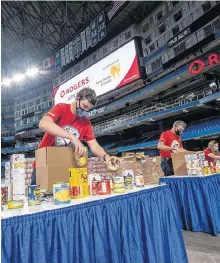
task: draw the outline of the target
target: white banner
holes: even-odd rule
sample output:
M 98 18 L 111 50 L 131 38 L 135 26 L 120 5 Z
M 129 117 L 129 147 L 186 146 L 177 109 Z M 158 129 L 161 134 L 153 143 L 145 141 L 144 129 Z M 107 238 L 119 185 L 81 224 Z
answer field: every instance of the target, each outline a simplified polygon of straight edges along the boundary
M 55 104 L 60 103 L 66 103 L 70 104 L 74 101 L 77 93 L 83 88 L 88 87 L 94 89 L 98 97 L 99 96 L 112 90 L 126 85 L 140 78 L 140 74 L 134 39 L 132 41 L 123 46 L 106 57 L 82 72 L 66 82 L 62 84 L 54 89 L 55 99 Z

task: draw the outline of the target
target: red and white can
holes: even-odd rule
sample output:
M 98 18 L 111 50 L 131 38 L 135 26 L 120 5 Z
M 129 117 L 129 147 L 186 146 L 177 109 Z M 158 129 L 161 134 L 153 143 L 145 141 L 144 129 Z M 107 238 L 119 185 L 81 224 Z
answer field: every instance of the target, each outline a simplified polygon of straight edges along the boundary
M 111 188 L 110 181 L 106 179 L 105 179 L 101 181 L 100 184 L 100 190 L 99 194 L 102 195 L 110 195 L 111 193 Z

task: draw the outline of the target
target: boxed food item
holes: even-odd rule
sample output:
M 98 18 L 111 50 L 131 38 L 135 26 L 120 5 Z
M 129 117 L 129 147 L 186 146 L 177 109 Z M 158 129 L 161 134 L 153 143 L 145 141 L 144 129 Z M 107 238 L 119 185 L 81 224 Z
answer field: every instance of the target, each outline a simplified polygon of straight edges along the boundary
M 81 198 L 88 197 L 90 193 L 89 189 L 88 178 L 88 172 L 87 168 L 73 168 L 69 169 L 70 174 L 69 179 L 70 193 L 70 197 L 76 199 Z
M 57 182 L 62 182 L 69 183 L 69 169 L 77 166 L 75 162 L 73 148 L 71 147 L 44 147 L 46 148 L 41 148 L 35 151 L 36 163 L 36 181 L 37 185 L 40 185 L 41 189 L 48 190 L 52 192 L 53 188 L 53 184 Z M 82 167 L 87 167 L 87 163 L 86 165 Z M 88 159 L 88 156 L 85 157 Z
M 25 155 L 23 154 L 12 154 L 10 160 L 11 171 L 12 185 L 12 194 L 11 196 L 13 200 L 24 200 L 25 194 Z

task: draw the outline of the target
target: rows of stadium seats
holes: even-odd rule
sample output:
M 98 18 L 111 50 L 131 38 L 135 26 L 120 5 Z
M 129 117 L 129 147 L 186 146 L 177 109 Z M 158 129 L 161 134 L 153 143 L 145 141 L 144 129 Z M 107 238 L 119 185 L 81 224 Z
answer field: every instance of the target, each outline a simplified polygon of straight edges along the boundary
M 203 98 L 207 94 L 200 91 L 200 98 L 198 95 L 194 94 L 190 98 L 186 99 L 187 97 L 181 97 L 167 101 L 160 103 L 153 103 L 151 107 L 147 106 L 144 106 L 139 109 L 137 109 L 128 113 L 122 115 L 96 125 L 94 125 L 94 130 L 97 134 L 102 133 L 102 130 L 109 129 L 113 130 L 112 129 L 112 128 L 125 125 L 130 124 L 129 121 L 135 120 L 139 121 L 142 119 L 136 119 L 138 118 L 150 115 L 155 113 L 155 114 L 155 116 L 159 116 L 156 113 L 161 112 L 164 114 L 164 111 L 177 107 L 176 109 L 179 110 L 181 109 L 178 106 L 188 105 L 191 106 L 191 102 L 196 100 L 199 104 L 199 100 L 202 95 Z M 192 93 L 188 95 L 188 98 L 192 94 Z M 153 118 L 153 114 L 151 117 Z
M 196 138 L 198 134 L 198 138 L 202 135 L 198 133 L 200 132 L 204 132 L 203 136 L 216 134 L 216 130 L 219 134 L 220 132 L 220 118 L 217 119 L 209 120 L 196 124 L 194 124 L 188 127 L 185 131 L 181 137 L 183 141 L 191 139 Z M 143 139 L 138 141 L 134 139 L 134 140 L 127 141 L 123 143 L 116 144 L 114 147 L 117 147 L 117 152 L 122 152 L 131 150 L 140 149 L 146 147 L 156 147 L 159 137 L 159 135 L 157 140 L 152 140 L 147 142 Z

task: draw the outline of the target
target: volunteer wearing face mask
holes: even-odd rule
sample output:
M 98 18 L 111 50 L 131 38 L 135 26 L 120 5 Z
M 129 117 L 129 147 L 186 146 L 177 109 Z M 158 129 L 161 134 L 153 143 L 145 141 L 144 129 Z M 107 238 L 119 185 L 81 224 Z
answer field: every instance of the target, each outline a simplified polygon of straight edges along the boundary
M 171 153 L 180 152 L 184 152 L 186 151 L 183 147 L 180 136 L 186 127 L 186 124 L 182 121 L 177 121 L 173 123 L 173 128 L 162 133 L 160 137 L 158 145 L 158 149 L 160 150 L 161 162 L 161 167 L 163 171 L 165 176 L 169 176 L 174 174 L 171 156 Z
M 209 163 L 210 166 L 210 163 L 215 163 L 215 160 L 220 160 L 219 149 L 219 145 L 217 141 L 211 140 L 208 145 L 208 146 L 204 151 L 205 157 L 206 159 Z
M 37 149 L 50 146 L 73 146 L 75 153 L 79 156 L 85 155 L 86 149 L 80 140 L 86 141 L 89 147 L 93 154 L 104 159 L 107 165 L 111 162 L 118 163 L 119 165 L 119 159 L 116 157 L 112 157 L 107 154 L 104 150 L 98 143 L 93 132 L 92 126 L 90 120 L 85 116 L 93 109 L 97 102 L 97 98 L 94 90 L 88 88 L 84 88 L 77 94 L 75 102 L 71 104 L 63 104 L 61 103 L 56 105 L 44 116 L 40 122 L 39 126 L 45 133 L 39 146 Z M 34 169 L 32 176 L 32 180 L 31 184 L 36 184 L 36 170 Z M 34 162 L 33 167 L 36 168 L 36 166 Z

